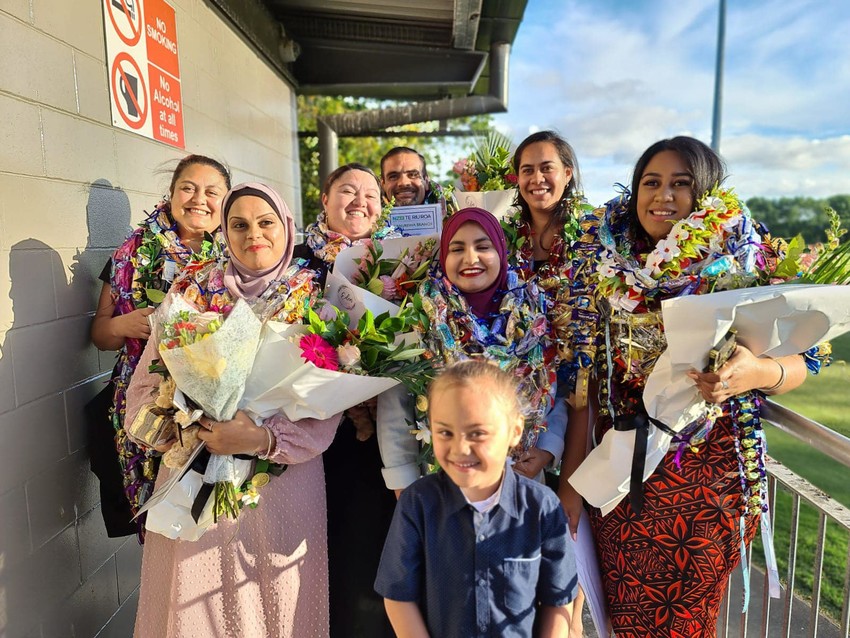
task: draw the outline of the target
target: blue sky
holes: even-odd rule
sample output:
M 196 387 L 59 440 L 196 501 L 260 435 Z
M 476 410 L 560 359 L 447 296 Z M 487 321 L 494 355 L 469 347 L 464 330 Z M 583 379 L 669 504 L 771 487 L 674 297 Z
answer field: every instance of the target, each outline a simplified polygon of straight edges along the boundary
M 662 138 L 685 133 L 709 143 L 711 135 L 718 0 L 631 0 L 530 0 L 511 54 L 509 112 L 495 117 L 497 127 L 519 143 L 529 132 L 549 128 L 559 131 L 576 149 L 588 200 L 599 204 L 611 195 L 613 182 L 628 182 L 634 162 L 648 145 Z M 729 181 L 743 197 L 822 196 L 850 192 L 850 2 L 843 0 L 728 0 L 727 5 L 724 98 L 720 150 L 729 167 Z

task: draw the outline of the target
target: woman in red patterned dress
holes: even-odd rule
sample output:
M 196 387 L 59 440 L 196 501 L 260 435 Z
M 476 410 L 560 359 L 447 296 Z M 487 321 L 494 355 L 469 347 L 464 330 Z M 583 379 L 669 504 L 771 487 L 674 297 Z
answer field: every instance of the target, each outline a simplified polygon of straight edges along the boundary
M 802 384 L 808 366 L 816 372 L 820 361 L 812 354 L 760 359 L 740 344 L 718 372 L 694 372 L 690 374 L 710 408 L 707 414 L 675 437 L 664 459 L 642 485 L 632 483 L 631 494 L 605 515 L 593 508 L 590 515 L 612 627 L 619 638 L 677 636 L 695 638 L 715 636 L 720 599 L 745 547 L 755 535 L 765 503 L 764 443 L 758 408 L 765 395 L 784 393 Z M 635 167 L 630 193 L 609 203 L 600 221 L 596 295 L 600 334 L 596 363 L 598 390 L 594 438 L 597 442 L 608 429 L 646 431 L 647 419 L 642 397 L 645 381 L 666 345 L 660 309 L 662 299 L 768 282 L 769 270 L 777 255 L 732 192 L 719 188 L 725 178 L 723 161 L 708 147 L 693 138 L 679 137 L 656 143 L 645 152 Z M 565 481 L 560 491 L 574 531 L 581 513 L 581 499 Z M 567 445 L 584 445 L 588 430 L 570 424 Z M 712 232 L 686 232 L 696 227 Z M 725 270 L 715 265 L 722 257 Z

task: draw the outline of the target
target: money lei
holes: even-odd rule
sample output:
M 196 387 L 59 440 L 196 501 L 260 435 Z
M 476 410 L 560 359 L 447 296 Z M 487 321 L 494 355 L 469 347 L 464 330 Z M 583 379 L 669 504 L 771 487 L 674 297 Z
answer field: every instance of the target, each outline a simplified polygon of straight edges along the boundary
M 420 286 L 423 311 L 427 314 L 430 326 L 423 336 L 423 344 L 433 355 L 446 364 L 478 356 L 498 363 L 501 368 L 511 372 L 518 378 L 522 395 L 527 399 L 526 428 L 520 448 L 525 449 L 533 446 L 541 429 L 545 429 L 545 416 L 552 404 L 551 389 L 554 382 L 557 356 L 549 331 L 545 311 L 545 298 L 535 282 L 519 282 L 516 272 L 510 271 L 508 279 L 508 291 L 503 298 L 498 314 L 481 319 L 474 314 L 462 294 L 435 268 L 433 275 Z

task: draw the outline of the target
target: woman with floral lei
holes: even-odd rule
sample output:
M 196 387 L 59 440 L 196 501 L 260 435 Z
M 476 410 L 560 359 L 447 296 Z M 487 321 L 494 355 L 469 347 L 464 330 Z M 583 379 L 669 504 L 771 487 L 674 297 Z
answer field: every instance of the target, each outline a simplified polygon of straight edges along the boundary
M 380 598 L 373 587 L 382 548 L 394 512 L 395 498 L 382 479 L 382 465 L 376 435 L 376 404 L 372 401 L 347 410 L 333 442 L 324 455 L 328 512 L 328 549 L 330 584 L 330 636 L 339 638 L 357 634 L 377 637 L 393 635 Z M 381 223 L 381 195 L 380 184 L 374 172 L 362 164 L 351 163 L 335 169 L 324 182 L 321 195 L 322 210 L 315 223 L 305 229 L 306 242 L 296 247 L 294 256 L 310 260 L 310 266 L 318 271 L 322 285 L 340 250 L 387 234 L 388 228 Z
M 156 533 L 148 534 L 143 555 L 140 596 L 134 636 L 140 637 L 251 636 L 291 636 L 323 638 L 327 636 L 327 565 L 324 549 L 326 529 L 323 470 L 320 455 L 332 441 L 340 415 L 323 420 L 305 418 L 294 423 L 279 413 L 257 424 L 245 413 L 239 410 L 231 421 L 215 422 L 204 415 L 198 435 L 212 454 L 254 456 L 288 467 L 264 486 L 259 507 L 242 509 L 237 521 L 223 516 L 195 542 L 173 540 Z M 291 263 L 295 225 L 288 208 L 275 191 L 260 183 L 236 185 L 224 198 L 222 205 L 224 235 L 231 258 L 223 264 L 194 273 L 187 268 L 172 289 L 183 290 L 184 297 L 200 290 L 200 308 L 224 308 L 240 297 L 265 316 L 294 320 L 306 311 L 313 272 Z M 151 392 L 159 385 L 158 376 L 146 368 L 157 355 L 157 344 L 149 344 L 127 394 L 127 415 L 131 420 L 150 407 Z M 162 465 L 157 480 L 159 486 L 167 479 L 170 470 Z M 290 307 L 294 294 L 300 311 Z M 282 285 L 293 280 L 303 285 Z
M 535 281 L 522 282 L 508 266 L 506 240 L 498 220 L 486 210 L 478 208 L 464 208 L 445 220 L 441 238 L 439 265 L 420 286 L 423 310 L 428 315 L 429 326 L 423 337 L 423 343 L 443 365 L 478 356 L 493 362 L 516 376 L 526 404 L 526 431 L 519 449 L 514 451 L 516 471 L 531 478 L 539 478 L 544 465 L 537 465 L 532 459 L 544 456 L 549 464 L 562 455 L 566 415 L 562 401 L 554 410 L 556 350 L 547 321 L 545 300 Z
M 782 394 L 802 384 L 808 363 L 815 372 L 820 363 L 810 355 L 759 359 L 741 344 L 717 371 L 689 373 L 710 407 L 708 413 L 676 435 L 663 461 L 644 483 L 632 481 L 630 494 L 605 516 L 595 508 L 590 514 L 612 626 L 618 636 L 715 636 L 720 601 L 730 575 L 756 532 L 766 501 L 763 436 L 758 409 L 765 394 Z M 654 143 L 640 158 L 634 170 L 631 194 L 609 202 L 599 234 L 598 283 L 596 294 L 600 308 L 606 308 L 601 327 L 606 348 L 599 351 L 596 364 L 599 389 L 594 438 L 597 442 L 608 429 L 635 430 L 637 450 L 649 427 L 642 397 L 645 382 L 665 344 L 660 309 L 662 299 L 767 283 L 776 256 L 733 192 L 720 186 L 725 178 L 723 162 L 707 145 L 687 136 Z M 574 533 L 581 513 L 580 499 L 569 484 L 562 481 L 561 494 Z M 588 431 L 571 423 L 567 444 L 583 447 Z M 561 473 L 569 475 L 574 468 L 563 467 Z
M 551 131 L 541 131 L 528 136 L 522 141 L 514 153 L 513 164 L 518 179 L 516 204 L 520 208 L 511 218 L 501 223 L 507 237 L 510 262 L 526 281 L 536 277 L 539 286 L 546 296 L 549 321 L 559 346 L 560 367 L 558 371 L 560 392 L 557 403 L 564 403 L 566 387 L 574 385 L 577 365 L 589 366 L 587 359 L 577 357 L 572 348 L 567 348 L 563 345 L 574 340 L 568 339 L 572 312 L 569 295 L 565 294 L 567 282 L 577 276 L 573 271 L 574 244 L 580 239 L 579 229 L 582 216 L 593 210 L 580 196 L 578 162 L 571 146 L 559 135 Z M 531 461 L 538 471 L 551 460 L 533 450 Z M 560 454 L 555 454 L 556 461 L 560 461 Z M 582 614 L 574 614 L 578 620 Z
M 230 173 L 221 163 L 202 155 L 189 155 L 179 162 L 172 175 L 169 194 L 115 252 L 99 278 L 104 281 L 91 332 L 93 342 L 100 350 L 119 350 L 118 359 L 111 379 L 109 404 L 110 414 L 92 418 L 89 445 L 92 469 L 101 481 L 102 512 L 109 536 L 122 536 L 138 532 L 143 541 L 143 519 L 140 525 L 130 520 L 151 492 L 156 469 L 155 457 L 139 449 L 123 432 L 126 390 L 151 331 L 147 317 L 154 309 L 150 295 L 158 299 L 187 262 L 218 250 L 219 242 L 206 243 L 204 237 L 220 228 L 220 200 L 230 186 Z

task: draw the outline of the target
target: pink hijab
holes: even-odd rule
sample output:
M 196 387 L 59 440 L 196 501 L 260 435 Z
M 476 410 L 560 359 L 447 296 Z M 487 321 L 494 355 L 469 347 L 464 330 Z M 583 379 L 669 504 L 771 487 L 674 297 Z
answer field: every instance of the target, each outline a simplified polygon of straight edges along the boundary
M 293 217 L 288 207 L 277 192 L 262 183 L 251 182 L 239 184 L 231 189 L 222 200 L 222 229 L 226 244 L 230 253 L 230 258 L 224 274 L 224 284 L 230 293 L 239 298 L 255 298 L 261 295 L 273 281 L 280 279 L 291 261 L 294 250 L 295 226 Z M 228 233 L 228 218 L 230 209 L 235 201 L 242 196 L 253 196 L 265 200 L 279 217 L 284 226 L 286 234 L 286 248 L 280 261 L 268 269 L 260 271 L 251 269 L 240 262 L 234 255 Z
M 508 269 L 507 254 L 507 244 L 504 233 L 498 220 L 487 210 L 479 208 L 469 207 L 459 211 L 446 220 L 442 229 L 440 251 L 440 266 L 445 276 L 446 256 L 448 252 L 450 242 L 459 228 L 467 222 L 474 222 L 481 226 L 492 242 L 500 258 L 500 272 L 496 280 L 488 289 L 475 293 L 462 293 L 476 316 L 482 317 L 498 311 L 501 301 L 501 297 L 495 298 L 499 291 L 504 290 L 507 282 Z

